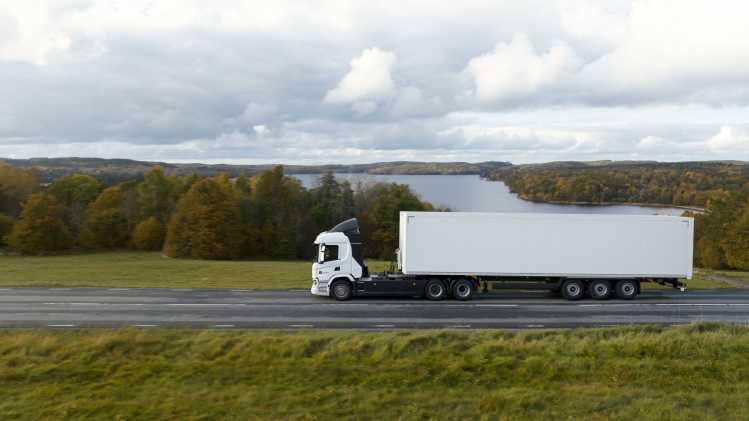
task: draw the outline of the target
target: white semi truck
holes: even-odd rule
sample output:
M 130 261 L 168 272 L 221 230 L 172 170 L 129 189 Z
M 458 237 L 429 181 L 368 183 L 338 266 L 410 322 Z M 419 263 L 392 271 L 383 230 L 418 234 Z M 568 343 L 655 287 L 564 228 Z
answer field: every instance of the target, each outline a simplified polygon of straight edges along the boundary
M 333 297 L 338 300 L 347 300 L 355 296 L 374 295 L 420 296 L 432 300 L 446 299 L 469 300 L 490 283 L 526 288 L 534 286 L 551 290 L 570 300 L 577 300 L 587 296 L 601 301 L 609 298 L 632 299 L 639 295 L 641 282 L 653 282 L 685 290 L 684 280 L 692 279 L 693 218 L 653 215 L 593 215 L 449 212 L 400 212 L 397 271 L 370 274 L 363 260 L 363 249 L 357 219 L 350 219 L 317 236 L 315 243 L 318 253 L 312 268 L 312 294 Z

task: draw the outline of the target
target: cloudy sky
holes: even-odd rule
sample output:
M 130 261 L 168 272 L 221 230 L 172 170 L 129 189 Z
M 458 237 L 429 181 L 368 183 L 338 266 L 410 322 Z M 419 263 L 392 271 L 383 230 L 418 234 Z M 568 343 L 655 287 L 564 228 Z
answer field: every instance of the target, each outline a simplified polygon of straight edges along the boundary
M 3 0 L 0 4 L 0 157 L 80 156 L 233 163 L 345 163 L 399 160 L 543 162 L 553 160 L 635 159 L 676 160 L 749 159 L 749 3 L 742 1 L 565 1 L 374 1 L 78 0 Z

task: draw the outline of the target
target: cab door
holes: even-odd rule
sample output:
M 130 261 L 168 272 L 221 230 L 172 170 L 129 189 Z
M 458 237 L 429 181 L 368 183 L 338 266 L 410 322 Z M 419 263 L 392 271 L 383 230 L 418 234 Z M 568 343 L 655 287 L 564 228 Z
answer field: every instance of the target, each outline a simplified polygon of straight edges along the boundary
M 343 256 L 341 254 L 342 248 L 345 253 L 345 245 L 340 243 L 326 243 L 320 245 L 317 268 L 318 272 L 317 276 L 320 281 L 327 282 L 337 274 L 342 272 Z

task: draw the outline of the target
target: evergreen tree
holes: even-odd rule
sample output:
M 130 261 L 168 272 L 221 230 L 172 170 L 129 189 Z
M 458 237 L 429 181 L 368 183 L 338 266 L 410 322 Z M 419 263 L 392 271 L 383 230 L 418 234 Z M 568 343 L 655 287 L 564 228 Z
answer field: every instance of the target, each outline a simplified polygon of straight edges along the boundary
M 73 232 L 75 234 L 79 233 L 85 217 L 86 210 L 89 204 L 95 200 L 104 187 L 98 180 L 91 176 L 80 174 L 73 174 L 73 175 L 62 177 L 55 180 L 50 186 L 48 192 L 53 196 L 66 208 L 65 217 L 66 222 Z
M 45 194 L 33 194 L 25 203 L 20 217 L 7 238 L 7 243 L 13 250 L 26 255 L 36 255 L 67 250 L 73 245 L 73 239 L 63 220 L 64 208 L 53 196 Z
M 156 166 L 145 174 L 144 179 L 138 186 L 139 203 L 142 217 L 147 218 L 152 216 L 157 218 L 163 222 L 167 221 L 169 216 L 173 210 L 176 200 L 175 183 L 167 177 L 161 167 Z

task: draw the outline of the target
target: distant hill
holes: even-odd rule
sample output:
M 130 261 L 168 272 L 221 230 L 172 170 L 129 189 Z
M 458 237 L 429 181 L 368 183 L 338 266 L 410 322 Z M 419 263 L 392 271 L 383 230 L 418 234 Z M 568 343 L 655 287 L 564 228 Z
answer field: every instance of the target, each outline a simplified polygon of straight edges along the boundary
M 9 165 L 25 168 L 37 168 L 43 182 L 50 182 L 56 178 L 74 173 L 91 174 L 106 183 L 112 184 L 126 180 L 138 179 L 148 170 L 157 164 L 170 174 L 185 175 L 197 174 L 203 176 L 209 176 L 224 173 L 236 176 L 242 173 L 250 175 L 272 168 L 276 164 L 250 165 L 239 165 L 188 163 L 181 164 L 123 159 L 113 159 L 69 157 L 63 158 L 0 159 Z M 339 165 L 284 165 L 286 174 L 301 174 L 320 173 L 329 171 L 340 173 L 403 174 L 478 174 L 513 165 L 507 162 L 490 162 L 476 163 L 454 162 L 447 163 L 402 161 L 365 164 Z
M 514 165 L 508 162 L 490 161 L 477 163 L 457 162 L 425 162 L 403 161 L 342 165 L 284 165 L 286 174 L 312 174 L 330 171 L 340 173 L 397 174 L 426 175 L 441 174 L 464 175 L 476 174 L 489 179 L 504 180 L 520 171 L 525 174 L 545 172 L 557 170 L 574 172 L 580 170 L 642 169 L 702 169 L 716 165 L 747 166 L 748 162 L 736 161 L 702 161 L 667 163 L 652 161 L 602 161 L 558 161 L 546 163 Z M 113 159 L 67 157 L 63 158 L 0 159 L 0 161 L 16 167 L 29 168 L 36 168 L 43 182 L 50 182 L 56 178 L 74 173 L 80 173 L 92 175 L 109 184 L 141 178 L 145 172 L 157 164 L 170 174 L 210 176 L 225 173 L 235 176 L 243 173 L 249 176 L 269 169 L 277 164 L 239 165 L 190 163 L 168 163 L 153 161 L 141 161 L 126 159 Z

